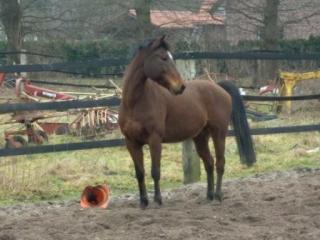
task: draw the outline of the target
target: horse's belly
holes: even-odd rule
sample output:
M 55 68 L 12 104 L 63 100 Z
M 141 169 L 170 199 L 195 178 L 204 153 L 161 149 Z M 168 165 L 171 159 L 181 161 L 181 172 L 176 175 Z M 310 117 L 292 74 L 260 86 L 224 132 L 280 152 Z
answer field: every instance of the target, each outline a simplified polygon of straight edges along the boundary
M 183 141 L 187 139 L 192 138 L 198 135 L 203 129 L 206 126 L 207 122 L 205 116 L 186 116 L 181 118 L 173 120 L 168 120 L 166 126 L 165 133 L 163 141 L 166 142 L 178 142 Z

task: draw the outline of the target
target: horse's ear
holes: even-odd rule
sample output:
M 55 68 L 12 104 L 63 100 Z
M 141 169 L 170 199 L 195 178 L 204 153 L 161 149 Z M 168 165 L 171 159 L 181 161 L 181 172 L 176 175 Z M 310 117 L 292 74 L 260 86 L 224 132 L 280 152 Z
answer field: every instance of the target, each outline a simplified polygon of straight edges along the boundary
M 159 47 L 163 47 L 168 48 L 168 45 L 166 41 L 167 36 L 165 35 L 163 35 L 163 36 L 154 40 L 151 45 L 151 49 L 154 49 L 152 50 L 159 48 Z

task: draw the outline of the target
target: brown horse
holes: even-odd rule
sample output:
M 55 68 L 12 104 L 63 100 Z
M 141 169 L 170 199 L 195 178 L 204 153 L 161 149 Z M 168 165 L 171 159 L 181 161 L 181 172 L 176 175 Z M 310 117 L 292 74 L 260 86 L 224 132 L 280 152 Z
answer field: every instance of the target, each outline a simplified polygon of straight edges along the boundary
M 158 204 L 162 204 L 159 182 L 160 178 L 160 166 L 162 143 L 177 142 L 193 138 L 197 152 L 203 161 L 207 175 L 207 198 L 211 200 L 215 198 L 221 201 L 222 197 L 221 186 L 225 162 L 225 141 L 230 120 L 232 118 L 241 161 L 249 165 L 253 164 L 256 160 L 243 102 L 237 88 L 230 82 L 223 82 L 218 85 L 209 81 L 191 81 L 185 84 L 176 68 L 167 43 L 163 37 L 152 41 L 140 48 L 129 65 L 124 78 L 124 83 L 122 101 L 120 108 L 119 121 L 121 130 L 125 137 L 127 148 L 133 160 L 139 187 L 141 208 L 145 208 L 148 204 L 148 200 L 145 183 L 145 175 L 142 145 L 148 144 L 150 148 L 152 167 L 151 171 L 154 182 L 154 199 Z M 208 141 L 211 135 L 215 146 L 217 179 L 216 190 L 214 194 L 214 161 L 209 149 Z

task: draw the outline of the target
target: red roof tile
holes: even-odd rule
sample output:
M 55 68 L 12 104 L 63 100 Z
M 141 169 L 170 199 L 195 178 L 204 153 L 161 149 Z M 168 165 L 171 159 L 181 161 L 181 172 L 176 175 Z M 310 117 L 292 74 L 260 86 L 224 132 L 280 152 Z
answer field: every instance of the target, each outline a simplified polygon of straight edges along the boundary
M 156 26 L 166 28 L 192 28 L 199 25 L 224 25 L 224 16 L 215 16 L 210 14 L 210 10 L 212 6 L 217 0 L 203 0 L 200 10 L 196 13 L 189 11 L 169 11 L 155 10 L 151 10 L 150 15 L 151 19 L 151 23 Z M 129 12 L 131 16 L 136 16 L 136 11 L 132 8 Z

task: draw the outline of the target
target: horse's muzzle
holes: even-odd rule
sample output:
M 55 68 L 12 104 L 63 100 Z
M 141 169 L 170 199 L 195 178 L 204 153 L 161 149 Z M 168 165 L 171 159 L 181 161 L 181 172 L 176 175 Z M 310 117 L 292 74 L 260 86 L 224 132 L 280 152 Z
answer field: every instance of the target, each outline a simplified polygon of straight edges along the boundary
M 173 92 L 175 95 L 179 95 L 183 93 L 186 87 L 183 83 L 179 88 L 177 88 L 173 89 Z

